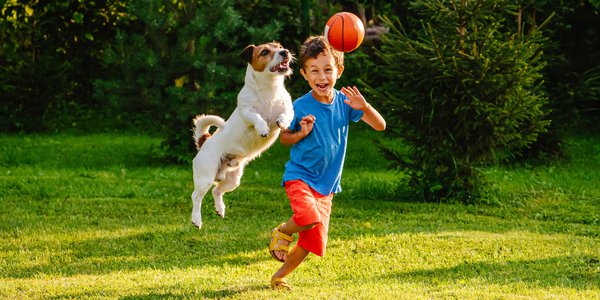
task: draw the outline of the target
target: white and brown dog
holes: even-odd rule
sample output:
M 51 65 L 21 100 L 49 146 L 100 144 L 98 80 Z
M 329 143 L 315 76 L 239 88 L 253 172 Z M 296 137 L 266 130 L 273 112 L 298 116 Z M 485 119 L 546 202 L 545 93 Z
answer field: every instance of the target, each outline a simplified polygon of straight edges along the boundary
M 282 128 L 287 128 L 291 122 L 294 114 L 290 95 L 284 87 L 284 78 L 292 73 L 290 66 L 292 55 L 278 43 L 273 42 L 256 46 L 252 44 L 243 50 L 240 56 L 248 62 L 245 78 L 245 84 L 239 93 L 237 99 L 237 107 L 226 122 L 221 117 L 212 115 L 199 115 L 194 120 L 195 127 L 194 136 L 198 152 L 193 161 L 193 171 L 194 191 L 191 196 L 193 201 L 192 222 L 198 228 L 202 227 L 201 209 L 202 199 L 211 187 L 215 185 L 212 191 L 217 214 L 223 218 L 225 214 L 225 205 L 223 201 L 223 194 L 232 191 L 239 186 L 245 165 L 263 152 L 275 142 Z M 212 135 L 208 132 L 211 125 L 218 128 Z

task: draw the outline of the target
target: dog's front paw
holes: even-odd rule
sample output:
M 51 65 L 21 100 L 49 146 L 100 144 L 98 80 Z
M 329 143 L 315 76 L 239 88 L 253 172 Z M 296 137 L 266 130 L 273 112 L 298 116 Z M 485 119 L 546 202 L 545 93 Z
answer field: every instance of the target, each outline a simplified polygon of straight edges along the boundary
M 257 123 L 255 126 L 255 128 L 258 134 L 262 137 L 267 137 L 270 131 L 270 130 L 267 123 L 265 121 L 261 120 L 261 122 L 257 122 Z
M 279 116 L 276 122 L 277 126 L 282 129 L 286 129 L 290 126 L 292 119 L 292 118 L 284 114 L 283 114 Z

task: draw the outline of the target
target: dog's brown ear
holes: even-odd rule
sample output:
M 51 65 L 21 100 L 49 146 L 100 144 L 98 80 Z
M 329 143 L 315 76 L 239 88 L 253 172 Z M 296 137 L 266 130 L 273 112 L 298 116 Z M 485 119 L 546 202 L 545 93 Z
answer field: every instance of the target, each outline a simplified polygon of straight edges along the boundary
M 240 53 L 240 57 L 245 61 L 249 63 L 252 61 L 252 57 L 253 51 L 254 50 L 256 46 L 254 45 L 249 45 Z

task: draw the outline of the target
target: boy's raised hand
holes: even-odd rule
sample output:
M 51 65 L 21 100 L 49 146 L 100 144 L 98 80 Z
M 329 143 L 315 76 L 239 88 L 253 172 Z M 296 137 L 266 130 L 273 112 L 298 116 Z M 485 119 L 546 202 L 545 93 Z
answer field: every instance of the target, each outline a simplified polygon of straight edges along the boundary
M 341 92 L 345 95 L 346 95 L 348 99 L 343 101 L 351 107 L 356 110 L 363 110 L 367 108 L 368 104 L 356 86 L 352 86 L 354 87 L 342 87 Z
M 301 127 L 300 133 L 301 131 L 302 136 L 306 136 L 312 131 L 314 124 L 316 118 L 313 115 L 309 114 L 307 115 L 302 117 L 301 121 L 299 123 Z

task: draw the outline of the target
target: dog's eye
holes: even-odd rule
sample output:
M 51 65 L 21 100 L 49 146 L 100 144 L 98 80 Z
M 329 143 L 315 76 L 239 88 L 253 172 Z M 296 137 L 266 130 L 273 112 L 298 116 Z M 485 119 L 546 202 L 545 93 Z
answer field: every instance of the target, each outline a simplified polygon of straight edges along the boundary
M 269 54 L 269 50 L 263 50 L 260 54 L 260 56 L 265 56 Z

